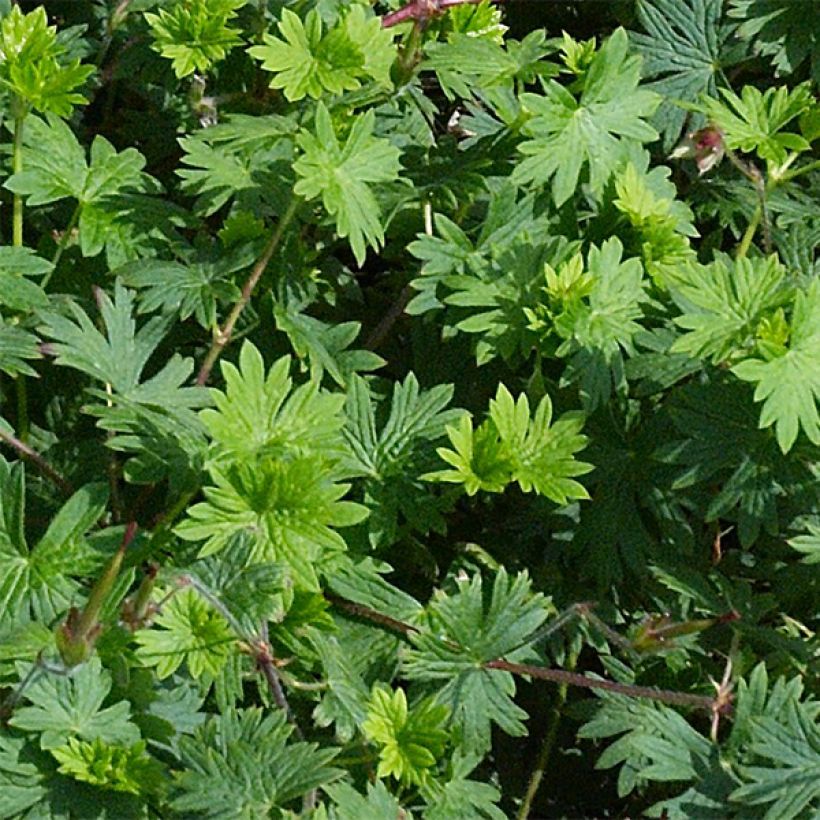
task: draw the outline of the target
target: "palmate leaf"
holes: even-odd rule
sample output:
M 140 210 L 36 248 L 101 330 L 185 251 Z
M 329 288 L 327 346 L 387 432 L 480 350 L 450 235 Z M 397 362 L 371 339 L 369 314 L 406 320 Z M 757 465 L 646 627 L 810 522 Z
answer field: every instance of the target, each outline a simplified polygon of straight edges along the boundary
M 341 500 L 350 486 L 334 482 L 335 471 L 316 458 L 269 458 L 241 466 L 210 468 L 214 485 L 204 488 L 205 501 L 188 508 L 188 518 L 174 530 L 183 540 L 204 542 L 199 555 L 206 556 L 223 550 L 237 533 L 247 532 L 255 539 L 252 560 L 279 562 L 287 566 L 293 583 L 301 589 L 318 590 L 318 574 L 327 570 L 346 549 L 345 541 L 335 529 L 359 523 L 367 514 L 367 509 L 353 502 Z
M 182 321 L 193 315 L 203 328 L 210 329 L 217 325 L 220 306 L 235 302 L 240 293 L 232 275 L 252 265 L 256 255 L 252 244 L 246 243 L 228 250 L 217 244 L 214 248 L 198 249 L 183 261 L 143 259 L 118 269 L 116 273 L 125 285 L 137 289 L 139 293 L 139 312 L 151 313 L 161 310 L 165 313 L 173 313 Z
M 448 706 L 458 741 L 467 753 L 483 755 L 490 747 L 491 724 L 495 723 L 508 734 L 519 737 L 527 733 L 522 721 L 528 715 L 512 701 L 515 690 L 514 678 L 508 672 L 483 668 L 482 664 L 494 659 L 523 660 L 528 656 L 527 641 L 549 615 L 547 600 L 539 594 L 532 594 L 528 576 L 523 572 L 511 578 L 502 567 L 496 573 L 490 598 L 485 602 L 482 579 L 477 574 L 469 581 L 460 581 L 455 595 L 435 597 L 427 609 L 430 624 L 409 636 L 414 647 L 404 655 L 402 669 L 408 679 L 436 685 L 446 681 L 435 693 L 436 702 Z
M 280 115 L 254 116 L 234 114 L 219 123 L 179 139 L 180 145 L 185 153 L 181 160 L 182 166 L 175 172 L 183 180 L 182 187 L 185 192 L 196 196 L 195 211 L 205 216 L 213 215 L 233 196 L 242 211 L 257 213 L 271 191 L 278 191 L 284 183 L 289 187 L 292 178 L 293 136 L 297 129 L 295 122 Z
M 383 778 L 390 776 L 407 785 L 424 783 L 429 776 L 429 772 L 443 752 L 448 739 L 448 733 L 442 728 L 448 717 L 447 707 L 427 699 L 408 709 L 405 693 L 401 688 L 391 692 L 386 686 L 376 686 L 372 693 L 366 718 L 361 727 L 365 736 L 379 746 L 379 764 L 376 776 Z
M 785 163 L 791 151 L 800 152 L 810 150 L 810 142 L 804 136 L 782 130 L 802 114 L 817 106 L 812 94 L 810 83 L 805 83 L 790 89 L 785 86 L 770 88 L 763 92 L 750 85 L 743 86 L 740 97 L 730 90 L 720 89 L 725 102 L 708 98 L 704 99 L 703 109 L 711 121 L 720 128 L 728 147 L 750 153 L 755 152 L 773 166 Z
M 348 349 L 358 336 L 361 326 L 359 322 L 340 322 L 331 324 L 308 315 L 291 303 L 285 305 L 278 303 L 273 306 L 277 329 L 287 334 L 296 355 L 308 359 L 312 381 L 320 382 L 325 371 L 341 388 L 346 387 L 355 374 L 378 369 L 385 365 L 385 360 L 374 352 L 362 349 Z
M 815 82 L 820 82 L 820 23 L 816 15 L 806 13 L 811 7 L 811 0 L 729 0 L 728 17 L 741 21 L 736 33 L 744 40 L 750 40 L 756 53 L 770 57 L 778 77 L 798 72 L 804 62 L 809 61 L 809 69 Z
M 164 777 L 164 770 L 159 762 L 146 753 L 146 741 L 140 741 L 130 746 L 109 744 L 98 738 L 91 742 L 80 741 L 71 736 L 66 745 L 53 749 L 52 754 L 60 764 L 59 772 L 80 781 L 113 791 L 138 795 L 161 791 Z
M 51 263 L 37 255 L 29 248 L 6 246 L 0 246 L 0 304 L 4 305 L 12 310 L 24 312 L 43 307 L 48 305 L 48 298 L 42 288 L 26 277 L 41 276 L 50 272 L 54 268 Z
M 138 646 L 137 657 L 144 665 L 156 668 L 157 677 L 161 680 L 174 674 L 184 661 L 191 677 L 198 679 L 207 674 L 212 678 L 218 675 L 235 649 L 236 636 L 232 634 L 225 619 L 215 611 L 193 589 L 184 589 L 173 596 L 154 619 L 154 624 L 151 628 L 138 631 L 135 636 Z
M 447 434 L 455 449 L 437 448 L 438 455 L 454 468 L 429 473 L 424 476 L 427 480 L 463 484 L 469 496 L 478 491 L 502 492 L 509 483 L 516 481 L 524 492 L 534 491 L 563 506 L 568 500 L 588 498 L 587 490 L 573 478 L 591 471 L 591 465 L 576 460 L 574 455 L 586 445 L 586 437 L 580 433 L 584 419 L 579 413 L 566 413 L 553 423 L 551 399 L 544 395 L 531 419 L 528 396 L 521 394 L 516 401 L 504 385 L 500 383 L 495 399 L 490 402 L 490 418 L 474 431 L 469 417 L 463 415 L 458 428 L 448 425 Z
M 14 737 L 7 733 L 0 733 L 0 819 L 23 817 L 27 809 L 40 803 L 47 794 L 47 789 L 42 782 L 43 778 L 36 764 L 32 762 L 25 748 L 29 741 L 23 737 Z
M 643 76 L 654 80 L 648 87 L 662 95 L 664 99 L 654 118 L 664 136 L 664 146 L 668 151 L 678 139 L 686 118 L 686 111 L 675 103 L 679 100 L 690 103 L 699 101 L 702 95 L 717 96 L 716 82 L 725 63 L 723 59 L 726 40 L 730 29 L 721 25 L 722 0 L 640 0 L 637 4 L 637 18 L 646 34 L 631 33 L 630 38 L 643 58 Z
M 646 121 L 656 110 L 661 98 L 652 91 L 638 87 L 640 78 L 640 57 L 628 55 L 627 33 L 621 27 L 613 33 L 595 56 L 586 75 L 579 101 L 564 87 L 553 81 L 546 83 L 544 95 L 521 94 L 522 105 L 533 116 L 522 129 L 529 138 L 518 148 L 525 157 L 512 176 L 516 182 L 543 184 L 551 179 L 554 202 L 560 206 L 570 198 L 577 188 L 582 169 L 586 166 L 592 192 L 599 195 L 612 173 L 624 158 L 627 145 L 654 141 L 659 135 Z
M 297 586 L 316 590 L 319 570 L 346 549 L 344 539 L 333 529 L 358 523 L 368 512 L 364 507 L 342 499 L 350 485 L 338 483 L 344 451 L 341 437 L 343 396 L 325 393 L 313 381 L 292 389 L 290 357 L 283 357 L 266 372 L 260 352 L 247 341 L 240 352 L 238 369 L 228 362 L 221 363 L 227 391 L 211 390 L 216 408 L 203 410 L 200 416 L 213 441 L 209 470 L 215 486 L 204 488 L 206 501 L 188 509 L 188 518 L 175 531 L 188 541 L 204 541 L 200 554 L 209 555 L 224 549 L 238 532 L 249 532 L 254 540 L 253 559 L 286 563 Z
M 173 69 L 179 79 L 196 71 L 205 73 L 216 63 L 224 59 L 232 48 L 241 42 L 240 31 L 227 25 L 248 0 L 189 0 L 184 3 L 174 3 L 168 8 L 160 8 L 157 14 L 147 13 L 143 16 L 151 28 L 154 40 L 153 48 L 165 57 L 172 60 Z
M 179 742 L 180 756 L 185 767 L 174 782 L 173 809 L 207 818 L 274 816 L 277 809 L 284 809 L 307 792 L 334 781 L 342 775 L 342 771 L 328 766 L 338 751 L 332 747 L 319 749 L 315 743 L 287 742 L 293 729 L 281 711 L 264 716 L 259 708 L 224 713 L 213 717 L 190 738 L 186 737 Z
M 437 781 L 430 781 L 421 788 L 427 804 L 424 814 L 425 820 L 460 820 L 467 815 L 478 820 L 503 820 L 507 816 L 495 805 L 501 797 L 499 790 L 489 783 L 469 779 L 470 774 L 481 760 L 478 756 L 463 755 L 457 752 L 452 756 L 448 781 L 442 785 Z
M 818 710 L 805 705 L 792 702 L 785 715 L 778 718 L 762 717 L 753 722 L 752 751 L 770 765 L 743 766 L 741 773 L 748 782 L 731 793 L 732 800 L 745 805 L 769 805 L 767 816 L 790 820 L 804 815 L 805 810 L 812 812 L 820 811 L 820 724 L 818 720 Z
M 27 362 L 41 358 L 40 344 L 37 337 L 16 325 L 9 324 L 0 317 L 0 370 L 11 376 L 19 373 L 24 375 L 33 376 L 37 373 Z
M 671 351 L 709 359 L 717 365 L 741 351 L 747 349 L 763 318 L 788 301 L 790 294 L 785 269 L 773 255 L 768 258 L 742 258 L 734 260 L 719 259 L 705 266 L 693 262 L 677 271 L 670 279 L 672 294 L 683 313 L 674 319 L 675 323 L 686 331 L 672 346 Z
M 201 418 L 209 434 L 221 453 L 240 464 L 258 457 L 306 457 L 314 455 L 329 461 L 341 457 L 344 395 L 325 392 L 313 381 L 295 387 L 289 373 L 293 364 L 289 356 L 281 357 L 267 372 L 260 351 L 251 342 L 244 342 L 239 355 L 239 367 L 224 361 L 220 364 L 225 384 L 225 392 L 214 389 L 209 391 L 215 407 L 201 411 Z
M 93 139 L 88 162 L 85 151 L 68 125 L 53 115 L 44 120 L 33 116 L 26 119 L 24 169 L 12 175 L 4 185 L 14 192 L 25 197 L 29 206 L 44 205 L 67 198 L 76 199 L 79 210 L 79 245 L 84 256 L 96 256 L 106 247 L 109 264 L 116 266 L 147 251 L 156 254 L 156 246 L 172 229 L 173 224 L 184 221 L 181 210 L 150 196 L 161 191 L 159 183 L 143 171 L 146 158 L 133 147 L 118 153 L 110 142 L 100 135 Z
M 795 298 L 790 330 L 791 336 L 788 349 L 772 350 L 767 359 L 747 359 L 732 368 L 732 372 L 745 381 L 756 383 L 755 401 L 763 401 L 759 426 L 765 428 L 774 425 L 778 443 L 784 454 L 792 448 L 800 428 L 814 445 L 820 445 L 820 320 L 820 281 L 815 280 L 806 292 L 798 291 Z
M 25 15 L 16 4 L 0 19 L 0 83 L 21 100 L 24 106 L 33 108 L 41 113 L 50 112 L 58 116 L 66 117 L 70 115 L 74 106 L 87 101 L 78 90 L 94 71 L 93 66 L 81 65 L 79 59 L 72 59 L 57 34 L 55 26 L 49 26 L 46 10 L 41 6 Z
M 22 465 L 11 466 L 0 458 L 0 624 L 37 620 L 50 624 L 74 603 L 80 588 L 77 579 L 83 577 L 100 563 L 85 541 L 85 534 L 102 516 L 107 506 L 108 492 L 105 484 L 89 484 L 77 491 L 60 509 L 36 545 L 28 547 L 23 528 L 25 517 L 25 483 Z
M 431 529 L 441 531 L 444 526 L 442 512 L 446 503 L 425 484 L 421 475 L 436 463 L 434 442 L 445 434 L 445 426 L 461 412 L 446 409 L 453 395 L 450 385 L 438 385 L 430 390 L 421 390 L 415 376 L 411 372 L 403 382 L 394 384 L 388 417 L 381 418 L 372 393 L 363 379 L 355 377 L 351 380 L 346 407 L 348 422 L 343 432 L 350 449 L 349 464 L 354 474 L 362 478 L 365 505 L 371 510 L 367 523 L 370 542 L 375 549 L 396 542 L 403 526 L 426 535 Z
M 367 783 L 366 796 L 356 791 L 352 786 L 344 782 L 337 783 L 323 787 L 323 791 L 331 798 L 333 804 L 329 811 L 330 820 L 361 820 L 366 817 L 372 820 L 395 820 L 400 817 L 412 820 L 412 815 L 401 807 L 399 803 L 380 779 L 373 783 Z
M 643 304 L 648 303 L 647 285 L 640 260 L 634 258 L 622 261 L 623 247 L 616 236 L 597 247 L 591 246 L 587 260 L 588 275 L 590 279 L 589 292 L 584 298 L 570 301 L 554 318 L 555 331 L 564 340 L 555 354 L 569 357 L 568 367 L 562 379 L 564 383 L 578 382 L 583 406 L 591 411 L 608 400 L 613 389 L 623 394 L 627 387 L 623 353 L 634 353 L 634 337 L 644 329 L 637 320 L 643 318 Z
M 42 674 L 24 689 L 24 697 L 30 704 L 17 709 L 9 722 L 18 729 L 40 733 L 40 744 L 43 749 L 54 749 L 65 744 L 72 737 L 92 741 L 98 738 L 108 743 L 130 745 L 141 739 L 139 729 L 130 720 L 129 702 L 121 700 L 106 708 L 102 706 L 111 689 L 111 674 L 102 668 L 98 657 L 94 657 L 74 669 L 70 675 Z M 21 678 L 28 672 L 21 666 Z
M 274 73 L 270 87 L 281 89 L 288 101 L 296 101 L 308 96 L 318 100 L 323 94 L 339 94 L 359 88 L 363 81 L 371 80 L 388 85 L 390 68 L 395 58 L 392 32 L 382 28 L 378 16 L 367 16 L 363 6 L 354 4 L 346 10 L 333 29 L 324 34 L 321 15 L 317 9 L 312 9 L 307 13 L 304 24 L 297 14 L 284 7 L 278 29 L 283 39 L 263 34 L 264 44 L 249 48 L 249 54 L 262 61 L 262 69 Z
M 202 426 L 194 411 L 208 402 L 204 388 L 185 386 L 193 370 L 193 361 L 174 354 L 155 375 L 142 382 L 142 373 L 168 329 L 168 318 L 152 317 L 138 331 L 133 317 L 134 295 L 117 281 L 112 302 L 103 291 L 96 291 L 105 331 L 101 332 L 89 316 L 73 302 L 67 306 L 71 316 L 43 312 L 43 334 L 55 340 L 50 349 L 56 355 L 58 364 L 74 368 L 109 386 L 110 393 L 97 386 L 88 390 L 99 401 L 83 409 L 100 418 L 99 425 L 117 435 L 108 442 L 111 448 L 136 455 L 125 467 L 129 474 L 138 483 L 151 483 L 170 476 L 173 491 L 181 491 L 198 483 L 206 446 Z
M 781 506 L 792 497 L 798 498 L 813 486 L 815 480 L 806 464 L 784 458 L 774 437 L 758 428 L 756 412 L 747 387 L 725 376 L 704 384 L 689 384 L 678 389 L 670 397 L 667 404 L 672 421 L 682 438 L 667 434 L 667 442 L 655 456 L 682 468 L 676 475 L 673 486 L 678 491 L 696 485 L 713 487 L 704 517 L 706 521 L 728 520 L 737 522 L 740 541 L 745 548 L 755 542 L 762 530 L 777 535 L 780 529 Z
M 380 208 L 372 189 L 373 183 L 388 182 L 397 179 L 399 170 L 399 150 L 386 139 L 374 136 L 375 114 L 370 110 L 356 118 L 343 146 L 339 143 L 330 114 L 321 102 L 316 109 L 315 134 L 303 129 L 296 140 L 303 153 L 293 165 L 299 179 L 294 188 L 295 192 L 309 200 L 321 196 L 325 209 L 335 219 L 337 235 L 347 237 L 359 266 L 364 262 L 367 244 L 377 251 L 384 239 Z

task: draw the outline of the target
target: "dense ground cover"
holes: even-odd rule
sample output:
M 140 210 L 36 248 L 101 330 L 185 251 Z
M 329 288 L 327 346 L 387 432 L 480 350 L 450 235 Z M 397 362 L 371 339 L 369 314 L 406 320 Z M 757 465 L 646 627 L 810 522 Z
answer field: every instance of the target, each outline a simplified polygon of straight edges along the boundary
M 656 816 L 675 818 L 817 817 L 820 810 L 820 747 L 817 620 L 820 613 L 820 282 L 818 278 L 820 22 L 809 0 L 655 0 L 386 6 L 335 0 L 68 0 L 37 4 L 0 1 L 0 88 L 4 147 L 0 238 L 0 817 L 302 817 L 347 819 Z

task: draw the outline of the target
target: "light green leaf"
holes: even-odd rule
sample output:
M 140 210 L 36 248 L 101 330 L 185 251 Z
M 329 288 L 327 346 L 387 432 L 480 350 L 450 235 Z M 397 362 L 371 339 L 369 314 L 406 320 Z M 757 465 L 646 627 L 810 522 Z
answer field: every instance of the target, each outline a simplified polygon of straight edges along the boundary
M 75 668 L 70 675 L 42 674 L 24 689 L 25 699 L 31 704 L 17 709 L 9 723 L 19 729 L 40 733 L 40 746 L 45 749 L 53 749 L 66 744 L 71 737 L 92 741 L 98 738 L 108 743 L 130 745 L 141 738 L 137 726 L 130 722 L 130 703 L 121 700 L 106 708 L 101 708 L 111 688 L 111 677 L 95 655 L 87 662 Z
M 337 235 L 348 238 L 359 266 L 363 263 L 366 255 L 366 244 L 377 250 L 384 240 L 381 210 L 372 190 L 372 184 L 397 179 L 399 170 L 399 151 L 388 140 L 374 136 L 375 114 L 370 110 L 356 118 L 343 146 L 339 144 L 329 112 L 321 102 L 316 109 L 315 134 L 303 129 L 296 139 L 304 154 L 293 164 L 299 179 L 293 191 L 309 200 L 321 196 L 325 209 L 335 219 Z
M 590 188 L 599 195 L 612 173 L 624 158 L 626 145 L 654 141 L 659 135 L 645 120 L 655 112 L 661 98 L 652 91 L 638 88 L 640 77 L 640 58 L 628 55 L 627 33 L 620 27 L 609 38 L 595 57 L 587 73 L 580 99 L 576 100 L 568 90 L 554 81 L 546 83 L 544 95 L 522 94 L 521 99 L 525 108 L 532 116 L 522 130 L 529 139 L 520 144 L 519 149 L 525 157 L 512 176 L 516 182 L 543 184 L 551 180 L 554 200 L 560 207 L 577 189 L 582 169 L 588 169 Z

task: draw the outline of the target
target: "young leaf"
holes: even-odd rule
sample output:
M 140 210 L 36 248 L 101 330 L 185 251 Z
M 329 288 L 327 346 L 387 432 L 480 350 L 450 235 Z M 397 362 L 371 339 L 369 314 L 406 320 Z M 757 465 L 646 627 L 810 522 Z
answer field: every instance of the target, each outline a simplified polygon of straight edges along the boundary
M 225 386 L 225 392 L 214 389 L 210 391 L 215 407 L 201 411 L 201 418 L 209 434 L 222 453 L 241 463 L 259 457 L 273 456 L 291 458 L 320 455 L 331 460 L 341 455 L 342 447 L 341 428 L 344 423 L 342 412 L 345 397 L 321 390 L 315 382 L 309 382 L 294 388 L 289 372 L 292 365 L 290 357 L 282 357 L 266 372 L 261 354 L 253 344 L 245 341 L 239 355 L 239 367 L 223 360 L 221 365 Z
M 80 741 L 70 736 L 67 745 L 52 749 L 52 754 L 60 764 L 59 771 L 79 781 L 90 783 L 101 788 L 138 795 L 161 791 L 165 771 L 160 763 L 146 753 L 146 741 L 140 741 L 130 746 L 114 745 L 96 737 L 92 742 Z
M 449 734 L 442 728 L 448 716 L 447 707 L 425 700 L 408 710 L 405 693 L 401 688 L 391 693 L 386 687 L 376 687 L 373 691 L 366 718 L 361 727 L 366 737 L 379 745 L 379 762 L 377 776 L 383 778 L 392 776 L 404 784 L 423 784 L 429 775 L 429 771 L 443 752 Z
M 283 39 L 264 34 L 264 44 L 249 48 L 250 55 L 262 61 L 263 70 L 275 73 L 269 87 L 282 89 L 288 101 L 297 101 L 308 95 L 317 100 L 324 94 L 339 94 L 359 88 L 363 80 L 372 79 L 383 84 L 389 83 L 389 69 L 396 55 L 390 31 L 382 28 L 378 16 L 367 17 L 362 5 L 352 5 L 335 27 L 323 35 L 322 19 L 317 9 L 312 9 L 307 13 L 304 24 L 297 14 L 284 7 L 278 29 Z
M 513 178 L 517 182 L 543 184 L 552 179 L 553 198 L 558 207 L 567 201 L 577 188 L 582 168 L 587 166 L 591 190 L 598 195 L 622 159 L 627 145 L 654 141 L 659 135 L 645 120 L 655 112 L 661 98 L 652 91 L 638 88 L 640 77 L 640 58 L 628 55 L 627 33 L 620 27 L 609 38 L 595 57 L 586 75 L 580 99 L 576 100 L 569 91 L 554 81 L 547 82 L 544 96 L 524 93 L 521 97 L 524 106 L 533 116 L 522 129 L 529 138 L 518 147 L 525 158 L 514 171 Z
M 534 491 L 559 504 L 565 504 L 570 499 L 588 498 L 583 486 L 573 479 L 590 471 L 591 465 L 575 460 L 575 453 L 585 446 L 586 438 L 580 434 L 584 419 L 577 413 L 566 413 L 553 424 L 551 400 L 545 394 L 536 409 L 534 418 L 530 418 L 529 401 L 524 393 L 515 401 L 505 386 L 500 384 L 495 399 L 490 402 L 490 418 L 474 432 L 469 418 L 463 416 L 459 428 L 448 427 L 447 432 L 455 451 L 440 447 L 437 451 L 441 457 L 456 469 L 426 474 L 427 480 L 463 483 L 469 495 L 480 490 L 500 492 L 512 481 L 516 481 L 524 492 Z
M 157 677 L 161 680 L 170 676 L 185 662 L 189 674 L 196 680 L 204 675 L 217 676 L 234 650 L 237 636 L 232 634 L 225 619 L 215 611 L 192 589 L 185 589 L 175 594 L 156 617 L 152 628 L 138 631 L 135 636 L 138 645 L 137 656 L 145 666 L 156 667 Z
M 0 19 L 0 84 L 15 95 L 26 109 L 32 108 L 41 113 L 49 112 L 61 117 L 68 117 L 75 105 L 86 102 L 85 97 L 77 91 L 94 71 L 93 66 L 81 65 L 80 60 L 69 57 L 65 46 L 58 37 L 54 26 L 48 26 L 46 9 L 42 5 L 25 15 L 20 6 L 15 5 Z
M 366 254 L 366 244 L 377 250 L 384 240 L 380 208 L 372 189 L 372 184 L 397 179 L 399 170 L 399 151 L 385 139 L 374 136 L 375 114 L 370 110 L 356 118 L 343 146 L 339 143 L 330 114 L 322 102 L 316 109 L 315 134 L 303 129 L 296 139 L 303 153 L 293 165 L 299 179 L 294 188 L 294 192 L 310 200 L 321 195 L 325 209 L 335 219 L 337 235 L 349 238 L 350 244 L 359 265 L 363 264 Z
M 189 0 L 172 4 L 169 8 L 161 8 L 157 14 L 147 12 L 144 16 L 152 31 L 154 41 L 153 48 L 172 62 L 175 74 L 180 79 L 194 72 L 206 72 L 216 63 L 222 61 L 233 47 L 241 43 L 240 31 L 227 25 L 248 0 Z

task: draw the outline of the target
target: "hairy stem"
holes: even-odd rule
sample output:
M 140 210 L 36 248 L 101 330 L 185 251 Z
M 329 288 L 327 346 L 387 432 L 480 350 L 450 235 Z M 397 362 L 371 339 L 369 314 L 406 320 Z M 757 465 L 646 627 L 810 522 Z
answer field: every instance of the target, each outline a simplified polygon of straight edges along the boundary
M 286 229 L 294 217 L 300 202 L 294 194 L 291 199 L 285 211 L 271 235 L 270 239 L 262 254 L 257 261 L 243 287 L 240 297 L 234 305 L 222 329 L 217 332 L 198 374 L 196 384 L 201 385 L 206 384 L 214 365 L 231 338 L 235 326 L 242 312 L 250 300 L 254 290 L 283 237 Z
M 630 697 L 644 698 L 679 706 L 698 708 L 713 712 L 717 702 L 711 697 L 652 687 L 621 683 L 605 679 L 591 677 L 578 673 L 560 669 L 513 663 L 502 659 L 495 659 L 482 664 L 483 669 L 497 669 L 521 676 L 528 676 L 560 684 L 596 690 L 610 691 Z M 406 637 L 420 631 L 417 627 L 383 614 L 368 607 L 326 592 L 325 597 L 333 604 L 352 614 L 400 633 Z M 730 712 L 730 705 L 726 704 L 721 710 L 724 714 Z M 450 647 L 457 646 L 449 641 L 442 641 Z

